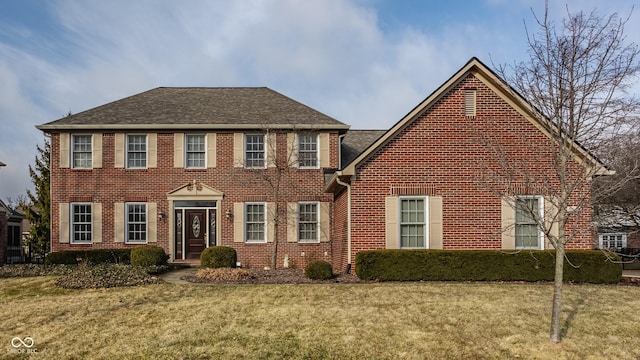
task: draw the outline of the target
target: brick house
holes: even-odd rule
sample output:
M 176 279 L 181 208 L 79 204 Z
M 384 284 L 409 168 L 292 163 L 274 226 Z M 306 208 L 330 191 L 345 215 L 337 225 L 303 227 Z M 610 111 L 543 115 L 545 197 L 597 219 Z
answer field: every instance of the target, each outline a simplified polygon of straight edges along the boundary
M 507 160 L 547 176 L 548 181 L 555 179 L 553 157 L 549 150 L 550 140 L 544 129 L 532 115 L 525 101 L 479 60 L 473 58 L 439 88 L 369 146 L 335 173 L 328 182 L 326 190 L 334 194 L 334 242 L 343 246 L 334 252 L 334 267 L 350 267 L 358 251 L 372 249 L 420 248 L 425 249 L 551 249 L 544 234 L 525 220 L 530 216 L 516 212 L 515 202 L 525 202 L 542 213 L 551 205 L 547 198 L 525 182 L 509 185 L 514 190 L 506 196 L 498 195 L 486 180 L 488 170 L 499 168 L 498 161 L 503 161 L 489 145 L 501 149 L 501 154 L 507 154 Z M 570 224 L 581 230 L 567 248 L 590 249 L 594 247 L 590 225 L 592 208 L 587 204 L 580 214 L 573 214 L 579 223 Z M 588 166 L 603 168 L 602 164 L 579 145 L 575 144 L 575 167 Z M 579 192 L 590 194 L 590 183 L 585 182 Z M 551 225 L 551 230 L 557 233 L 557 226 Z M 496 143 L 487 144 L 487 138 Z
M 268 265 L 274 244 L 278 244 L 278 263 L 302 267 L 310 258 L 330 261 L 336 270 L 350 266 L 358 250 L 387 248 L 484 249 L 548 248 L 543 236 L 531 233 L 524 244 L 514 230 L 515 212 L 503 199 L 478 183 L 482 162 L 489 158 L 488 149 L 479 142 L 479 134 L 500 140 L 513 158 L 543 172 L 554 169 L 549 154 L 532 155 L 526 143 L 546 143 L 550 140 L 519 98 L 487 67 L 474 58 L 389 130 L 349 130 L 349 126 L 267 88 L 158 88 L 38 126 L 43 131 L 51 135 L 52 250 L 130 247 L 145 243 L 161 245 L 175 262 L 198 258 L 204 248 L 217 245 L 234 246 L 242 266 L 259 267 Z M 580 218 L 585 230 L 570 247 L 592 248 L 589 207 Z M 523 190 L 512 196 L 546 207 L 544 196 Z M 576 145 L 576 159 L 598 162 Z M 583 191 L 590 191 L 590 184 L 585 184 Z
M 235 247 L 242 266 L 261 267 L 269 264 L 277 226 L 279 264 L 283 264 L 286 255 L 292 265 L 303 265 L 308 258 L 331 259 L 330 230 L 333 195 L 324 192 L 325 170 L 338 168 L 338 142 L 349 126 L 267 88 L 158 88 L 38 126 L 51 136 L 52 251 L 75 249 L 126 248 L 142 244 L 154 244 L 164 248 L 172 261 L 196 260 L 207 246 L 222 245 Z M 271 184 L 280 178 L 278 197 Z M 276 216 L 276 199 L 280 205 Z

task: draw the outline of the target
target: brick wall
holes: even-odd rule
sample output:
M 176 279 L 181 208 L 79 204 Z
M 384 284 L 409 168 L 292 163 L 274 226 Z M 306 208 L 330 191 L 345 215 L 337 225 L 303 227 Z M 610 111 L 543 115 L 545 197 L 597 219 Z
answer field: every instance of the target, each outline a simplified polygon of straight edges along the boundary
M 512 182 L 518 183 L 519 194 L 541 195 L 530 189 L 557 183 L 548 138 L 538 129 L 475 77 L 469 75 L 418 118 L 407 126 L 367 160 L 360 165 L 352 182 L 352 237 L 353 255 L 362 250 L 385 248 L 385 197 L 407 189 L 422 188 L 421 195 L 443 196 L 443 249 L 501 249 L 501 198 L 491 188 L 502 179 L 499 153 L 503 154 L 510 164 L 533 174 L 539 183 L 527 181 L 525 176 L 512 178 Z M 591 248 L 591 207 L 586 205 L 585 210 L 573 222 L 580 230 L 570 248 Z M 464 117 L 464 88 L 477 89 L 477 113 L 475 117 Z M 336 224 L 342 224 L 344 213 L 336 211 Z M 588 195 L 591 184 L 585 183 L 582 192 Z M 574 197 L 572 205 L 578 205 L 579 197 Z M 580 167 L 573 163 L 573 169 L 579 171 Z
M 218 205 L 218 211 L 221 215 L 218 227 L 221 245 L 234 247 L 243 266 L 258 267 L 267 266 L 270 262 L 273 244 L 247 244 L 233 242 L 233 220 L 223 215 L 228 211 L 233 212 L 234 202 L 255 201 L 273 202 L 273 193 L 260 177 L 265 174 L 273 177 L 275 169 L 249 170 L 233 166 L 233 132 L 221 132 L 217 134 L 217 167 L 208 169 L 195 169 L 173 168 L 174 133 L 158 133 L 157 142 L 158 155 L 157 168 L 139 169 L 114 168 L 115 133 L 103 133 L 102 138 L 102 168 L 87 170 L 59 168 L 59 133 L 52 134 L 51 174 L 52 218 L 52 250 L 57 251 L 69 249 L 133 247 L 133 245 L 114 242 L 114 204 L 130 201 L 157 202 L 157 209 L 171 217 L 167 193 L 193 181 L 225 193 L 223 199 Z M 69 203 L 76 201 L 89 201 L 102 204 L 102 242 L 87 245 L 60 243 L 58 207 L 60 203 Z M 289 169 L 283 179 L 281 208 L 286 209 L 286 202 L 305 201 L 333 202 L 333 195 L 323 193 L 324 183 L 323 169 Z M 331 242 L 314 244 L 286 243 L 286 221 L 281 221 L 278 231 L 280 239 L 279 246 L 278 266 L 282 266 L 285 253 L 290 257 L 290 266 L 303 267 L 311 259 L 322 259 L 331 260 Z M 157 244 L 168 252 L 174 237 L 167 218 L 158 221 Z M 330 167 L 338 167 L 337 151 L 338 131 L 330 133 Z M 278 155 L 282 161 L 286 156 L 287 142 L 286 133 L 277 133 Z

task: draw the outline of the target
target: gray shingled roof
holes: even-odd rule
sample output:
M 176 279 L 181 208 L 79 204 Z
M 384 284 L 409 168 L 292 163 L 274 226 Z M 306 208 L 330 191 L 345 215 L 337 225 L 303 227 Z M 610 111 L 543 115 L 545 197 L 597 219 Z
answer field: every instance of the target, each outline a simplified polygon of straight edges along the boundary
M 345 135 L 342 142 L 341 153 L 341 163 L 343 167 L 352 161 L 372 144 L 387 131 L 385 130 L 349 130 Z
M 110 129 L 193 128 L 197 129 L 210 128 L 224 129 L 259 127 L 282 128 L 347 129 L 349 126 L 292 99 L 266 87 L 247 88 L 177 88 L 160 87 L 97 107 L 38 126 L 43 131 L 77 129 Z

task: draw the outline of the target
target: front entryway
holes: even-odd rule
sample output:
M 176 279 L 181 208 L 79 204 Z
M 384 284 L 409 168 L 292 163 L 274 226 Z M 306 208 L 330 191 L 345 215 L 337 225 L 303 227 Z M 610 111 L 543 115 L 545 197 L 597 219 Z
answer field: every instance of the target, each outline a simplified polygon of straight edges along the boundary
M 209 201 L 176 201 L 174 204 L 174 222 L 175 226 L 174 233 L 174 238 L 175 260 L 184 260 L 199 259 L 202 252 L 205 248 L 216 245 L 217 233 L 217 203 Z
M 186 259 L 199 259 L 202 252 L 205 249 L 206 221 L 203 226 L 202 222 L 206 219 L 204 210 L 186 210 L 185 213 L 186 214 L 185 219 L 187 220 L 186 233 Z

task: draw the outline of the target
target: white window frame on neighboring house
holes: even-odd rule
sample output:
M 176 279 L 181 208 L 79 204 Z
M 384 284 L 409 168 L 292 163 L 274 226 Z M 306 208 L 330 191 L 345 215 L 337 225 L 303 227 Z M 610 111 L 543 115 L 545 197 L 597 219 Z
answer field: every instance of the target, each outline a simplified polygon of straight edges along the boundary
M 523 249 L 532 250 L 544 250 L 544 233 L 540 228 L 537 221 L 538 220 L 544 219 L 544 197 L 537 195 L 524 195 L 515 197 L 515 222 L 514 226 L 515 240 L 515 248 L 519 250 Z M 535 246 L 522 244 L 524 240 L 522 237 L 525 236 L 524 232 L 527 229 L 532 229 L 535 227 L 537 242 Z M 527 203 L 523 206 L 518 205 L 523 201 L 529 201 L 532 200 L 537 200 L 537 219 L 531 216 L 531 210 Z M 532 238 L 531 234 L 527 235 L 527 237 Z
M 206 168 L 207 161 L 206 156 L 207 151 L 206 136 L 205 134 L 185 134 L 184 140 L 185 160 L 184 162 L 185 168 L 192 169 L 202 169 Z M 193 141 L 197 139 L 197 142 Z
M 298 134 L 298 168 L 304 168 L 315 169 L 319 168 L 319 138 L 318 134 Z
M 424 196 L 399 196 L 398 213 L 399 235 L 399 247 L 402 249 L 425 249 L 429 247 L 429 218 L 428 197 Z M 409 205 L 413 203 L 417 205 L 414 207 Z M 418 208 L 421 203 L 422 209 Z M 419 243 L 422 239 L 422 244 Z
M 267 136 L 264 134 L 259 134 L 252 133 L 248 134 L 244 134 L 244 150 L 245 168 L 254 169 L 262 169 L 267 167 L 267 151 L 266 147 Z M 256 140 L 260 139 L 261 139 L 261 142 L 257 141 Z
M 297 204 L 298 208 L 297 230 L 298 236 L 298 242 L 305 243 L 316 243 L 320 242 L 320 207 L 319 202 L 300 202 Z
M 93 244 L 93 222 L 92 213 L 93 207 L 92 203 L 87 203 L 84 202 L 80 203 L 70 203 L 70 242 L 73 244 Z
M 92 135 L 88 134 L 75 134 L 71 136 L 71 160 L 72 168 L 77 169 L 92 169 L 92 160 L 93 139 Z M 88 139 L 88 142 L 85 141 Z
M 136 202 L 125 203 L 125 243 L 134 244 L 144 244 L 148 242 L 148 208 L 146 203 Z
M 142 169 L 147 168 L 148 161 L 147 157 L 148 155 L 148 138 L 146 134 L 126 134 L 126 167 L 132 169 Z M 141 139 L 144 141 L 142 142 L 138 141 Z
M 602 233 L 598 234 L 599 249 L 615 249 L 619 250 L 627 247 L 627 233 Z M 613 242 L 614 245 L 621 245 L 619 246 L 611 246 Z
M 267 223 L 268 219 L 266 202 L 248 202 L 244 204 L 244 239 L 246 243 L 267 243 Z M 253 214 L 253 210 L 261 208 L 261 213 Z M 253 234 L 259 234 L 263 235 L 258 237 Z

